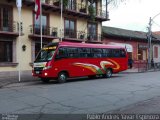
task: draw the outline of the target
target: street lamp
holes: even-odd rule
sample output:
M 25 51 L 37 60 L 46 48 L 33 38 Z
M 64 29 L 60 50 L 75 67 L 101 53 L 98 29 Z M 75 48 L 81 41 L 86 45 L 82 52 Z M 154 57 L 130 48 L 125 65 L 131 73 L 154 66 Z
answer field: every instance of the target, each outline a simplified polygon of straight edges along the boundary
M 153 53 L 151 45 L 152 37 L 152 29 L 151 31 L 152 26 L 152 22 L 159 14 L 160 16 L 160 13 L 156 14 L 153 18 L 150 17 L 149 21 L 148 34 L 149 35 L 148 38 L 148 66 L 151 61 L 151 52 L 152 54 L 153 55 L 152 51 Z M 152 55 L 152 57 L 153 57 L 153 56 Z

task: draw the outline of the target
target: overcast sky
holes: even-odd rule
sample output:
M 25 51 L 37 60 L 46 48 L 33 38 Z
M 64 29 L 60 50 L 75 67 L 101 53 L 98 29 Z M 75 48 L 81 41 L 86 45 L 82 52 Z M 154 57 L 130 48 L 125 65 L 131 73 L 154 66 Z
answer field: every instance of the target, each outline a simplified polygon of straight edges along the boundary
M 112 8 L 114 7 L 109 6 L 109 15 L 110 21 L 107 21 L 103 23 L 103 26 L 110 26 L 115 27 L 132 30 L 141 31 L 147 31 L 147 30 L 148 25 L 149 21 L 150 16 L 152 19 L 155 15 L 156 17 L 153 20 L 152 31 L 160 31 L 160 15 L 156 16 L 158 14 L 160 13 L 160 0 L 127 0 L 127 2 L 122 3 L 118 5 L 119 6 Z

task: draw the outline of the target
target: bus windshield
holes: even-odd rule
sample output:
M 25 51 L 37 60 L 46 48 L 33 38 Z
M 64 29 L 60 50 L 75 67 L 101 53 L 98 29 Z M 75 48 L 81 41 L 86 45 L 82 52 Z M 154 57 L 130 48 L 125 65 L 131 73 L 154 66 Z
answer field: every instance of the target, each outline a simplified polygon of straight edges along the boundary
M 56 49 L 56 47 L 46 47 L 42 49 L 38 54 L 36 58 L 35 62 L 46 62 L 52 60 L 53 57 Z

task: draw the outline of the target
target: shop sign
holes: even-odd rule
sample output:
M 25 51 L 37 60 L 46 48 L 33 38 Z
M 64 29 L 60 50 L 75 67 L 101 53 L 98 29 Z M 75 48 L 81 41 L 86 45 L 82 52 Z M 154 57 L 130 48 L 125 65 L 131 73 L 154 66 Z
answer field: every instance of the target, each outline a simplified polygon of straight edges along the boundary
M 148 45 L 144 45 L 140 44 L 138 46 L 139 49 L 148 49 Z

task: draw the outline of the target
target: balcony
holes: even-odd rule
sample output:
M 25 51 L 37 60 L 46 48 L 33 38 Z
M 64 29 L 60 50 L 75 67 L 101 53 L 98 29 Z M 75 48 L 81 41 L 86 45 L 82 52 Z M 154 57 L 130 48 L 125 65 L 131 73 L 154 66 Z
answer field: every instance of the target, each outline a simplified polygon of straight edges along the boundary
M 90 34 L 83 31 L 78 31 L 68 30 L 64 30 L 63 33 L 64 33 L 64 37 L 63 40 L 66 41 L 82 42 L 89 42 L 92 43 L 90 42 L 94 43 L 101 42 L 101 35 L 99 34 Z
M 106 12 L 106 10 L 98 9 L 97 12 L 96 19 L 99 20 L 105 21 L 106 19 L 109 20 L 109 12 Z
M 61 30 L 55 27 L 46 26 L 42 26 L 42 35 L 43 39 L 50 40 L 56 39 L 60 39 L 61 35 L 62 36 L 62 40 L 65 41 L 80 42 L 90 42 L 94 43 L 101 42 L 101 34 L 91 34 L 87 33 L 84 31 L 67 30 Z M 41 36 L 40 33 L 40 26 L 38 25 L 30 25 L 30 34 L 28 36 L 29 38 L 34 39 L 39 39 L 39 41 Z
M 1 24 L 3 26 L 0 26 L 0 36 L 2 36 L 9 37 L 7 36 L 14 37 L 18 37 L 19 36 L 18 27 L 18 22 L 12 22 L 14 23 L 8 22 L 5 21 L 7 20 L 0 19 L 0 21 L 4 22 Z
M 43 39 L 49 40 L 58 39 L 58 29 L 55 27 L 46 26 L 42 26 L 42 35 Z M 30 38 L 34 38 L 39 39 L 41 37 L 41 33 L 39 32 L 41 31 L 40 28 L 41 30 L 40 25 L 30 25 L 30 33 L 28 37 Z
M 82 17 L 88 19 L 90 19 L 90 15 L 88 10 L 88 6 L 86 4 L 82 3 L 78 3 L 74 2 L 75 3 L 69 3 L 68 5 L 64 5 L 63 8 L 63 14 L 65 14 L 75 16 L 82 18 Z M 59 12 L 61 11 L 61 7 L 60 0 L 41 0 L 42 2 L 42 6 L 43 10 L 45 10 L 53 12 Z M 108 13 L 105 11 L 107 10 L 97 9 L 96 12 L 95 20 L 100 21 L 104 21 L 109 20 L 108 17 Z M 35 4 L 34 0 L 23 0 L 23 5 L 25 5 L 29 7 L 33 7 L 34 9 Z M 6 0 L 9 2 L 14 2 L 17 0 Z

